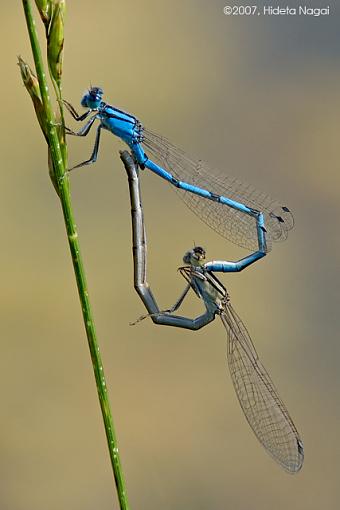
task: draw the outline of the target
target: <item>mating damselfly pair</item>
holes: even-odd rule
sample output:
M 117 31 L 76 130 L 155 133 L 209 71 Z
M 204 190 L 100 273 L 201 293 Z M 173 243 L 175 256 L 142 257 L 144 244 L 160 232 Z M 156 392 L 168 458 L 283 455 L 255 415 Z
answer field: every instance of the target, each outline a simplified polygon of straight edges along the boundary
M 99 120 L 95 144 L 91 157 L 73 168 L 84 166 L 96 162 L 101 132 L 103 128 L 122 139 L 131 149 L 133 158 L 125 151 L 121 156 L 128 174 L 132 214 L 134 271 L 135 287 L 147 310 L 150 317 L 157 324 L 196 330 L 202 328 L 219 315 L 226 330 L 228 341 L 227 358 L 232 379 L 239 402 L 248 422 L 259 440 L 271 456 L 289 472 L 294 473 L 301 468 L 304 456 L 303 444 L 295 426 L 284 404 L 280 398 L 267 372 L 260 361 L 247 329 L 231 305 L 227 290 L 213 273 L 240 271 L 261 258 L 270 250 L 272 241 L 284 240 L 293 225 L 293 217 L 289 209 L 267 195 L 228 176 L 215 177 L 201 161 L 194 161 L 164 138 L 144 129 L 137 118 L 104 102 L 102 88 L 92 87 L 82 98 L 81 105 L 89 109 L 80 116 L 69 102 L 63 101 L 75 120 L 82 121 L 93 115 L 77 133 L 67 128 L 67 134 L 86 136 L 95 120 Z M 183 260 L 186 265 L 179 269 L 187 282 L 187 286 L 173 307 L 164 311 L 160 309 L 147 282 L 146 271 L 146 236 L 139 185 L 138 167 L 147 168 L 176 187 L 187 205 L 217 232 L 238 245 L 255 251 L 239 261 L 205 261 L 205 250 L 197 246 L 185 254 Z M 174 315 L 191 288 L 203 302 L 207 311 L 195 319 Z M 144 145 L 158 163 L 154 162 L 144 151 Z

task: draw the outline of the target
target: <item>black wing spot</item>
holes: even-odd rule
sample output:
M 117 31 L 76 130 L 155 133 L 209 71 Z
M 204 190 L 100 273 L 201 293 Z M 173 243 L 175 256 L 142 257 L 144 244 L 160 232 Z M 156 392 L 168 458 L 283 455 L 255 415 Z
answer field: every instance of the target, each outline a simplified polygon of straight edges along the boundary
M 284 219 L 280 216 L 276 215 L 275 213 L 271 212 L 270 215 L 270 217 L 277 219 L 280 223 L 284 223 Z
M 299 440 L 297 440 L 297 444 L 299 453 L 302 454 L 304 453 L 304 448 L 302 442 Z

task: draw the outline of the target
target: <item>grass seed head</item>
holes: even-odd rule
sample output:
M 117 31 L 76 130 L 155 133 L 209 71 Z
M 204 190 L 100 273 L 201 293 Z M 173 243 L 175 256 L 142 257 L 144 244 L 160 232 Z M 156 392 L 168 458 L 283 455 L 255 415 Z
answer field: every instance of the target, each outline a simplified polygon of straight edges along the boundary
M 60 88 L 62 72 L 63 55 L 64 35 L 65 0 L 54 0 L 53 5 L 52 16 L 48 32 L 47 53 L 49 66 L 52 77 Z
M 47 30 L 51 19 L 52 9 L 52 4 L 51 0 L 35 0 L 36 5 L 38 9 L 40 16 Z
M 44 111 L 40 90 L 39 83 L 37 78 L 28 64 L 19 56 L 18 59 L 18 63 L 24 85 L 29 94 L 30 94 L 39 123 L 44 135 L 47 141 L 47 128 L 46 117 Z

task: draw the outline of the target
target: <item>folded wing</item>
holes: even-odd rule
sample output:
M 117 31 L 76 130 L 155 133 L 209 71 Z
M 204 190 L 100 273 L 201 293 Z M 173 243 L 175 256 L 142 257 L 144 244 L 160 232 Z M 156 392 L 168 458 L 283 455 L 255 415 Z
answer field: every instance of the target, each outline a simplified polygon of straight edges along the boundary
M 294 473 L 299 471 L 302 466 L 304 457 L 303 444 L 296 428 L 284 404 L 280 398 L 266 370 L 259 359 L 257 353 L 246 328 L 228 301 L 220 315 L 228 334 L 228 348 L 227 355 L 229 367 L 234 387 L 239 401 L 248 422 L 258 439 L 267 451 L 287 472 Z

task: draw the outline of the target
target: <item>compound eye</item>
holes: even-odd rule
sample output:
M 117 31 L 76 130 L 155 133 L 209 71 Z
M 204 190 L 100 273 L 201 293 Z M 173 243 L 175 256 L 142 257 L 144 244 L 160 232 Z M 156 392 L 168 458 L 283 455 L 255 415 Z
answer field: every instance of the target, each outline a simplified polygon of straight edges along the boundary
M 190 264 L 191 262 L 192 251 L 188 251 L 188 253 L 187 251 L 183 257 L 183 262 L 186 264 Z
M 196 254 L 202 257 L 205 257 L 206 252 L 205 252 L 204 248 L 203 248 L 199 246 L 195 246 L 193 250 L 195 254 Z
M 88 107 L 89 103 L 90 95 L 89 93 L 86 93 L 81 100 L 81 105 L 84 107 Z
M 103 93 L 103 89 L 102 89 L 98 87 L 92 87 L 89 92 L 89 96 L 90 95 L 92 100 L 96 101 L 100 101 L 102 99 Z

